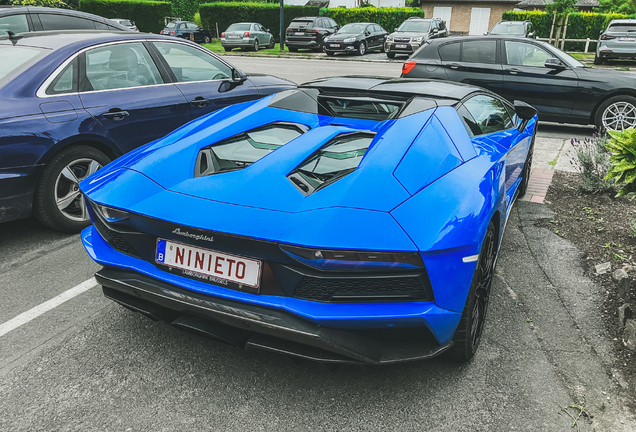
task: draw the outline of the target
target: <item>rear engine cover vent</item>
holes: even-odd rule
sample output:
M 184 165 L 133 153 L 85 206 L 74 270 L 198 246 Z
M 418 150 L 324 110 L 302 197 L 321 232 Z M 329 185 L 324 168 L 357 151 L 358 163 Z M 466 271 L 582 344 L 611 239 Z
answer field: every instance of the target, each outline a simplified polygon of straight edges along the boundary
M 303 195 L 307 196 L 318 190 L 331 184 L 356 170 L 376 134 L 357 132 L 339 135 L 315 152 L 299 166 L 289 174 L 288 178 Z
M 242 169 L 250 165 L 280 147 L 301 135 L 309 129 L 305 126 L 293 123 L 277 122 L 246 132 L 242 133 L 201 149 L 198 155 L 195 166 L 195 177 L 207 176 L 214 174 Z

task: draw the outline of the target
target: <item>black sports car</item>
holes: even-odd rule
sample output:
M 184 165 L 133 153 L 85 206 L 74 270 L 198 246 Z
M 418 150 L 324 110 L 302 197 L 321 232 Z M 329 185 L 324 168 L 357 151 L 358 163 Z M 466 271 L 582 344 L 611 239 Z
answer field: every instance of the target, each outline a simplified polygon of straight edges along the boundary
M 378 50 L 383 51 L 384 47 L 384 43 L 388 32 L 379 25 L 374 23 L 351 23 L 344 26 L 334 34 L 324 39 L 324 49 L 327 55 L 332 56 L 337 52 L 346 53 L 355 53 L 359 55 L 363 55 L 370 50 Z
M 481 37 L 472 36 L 428 41 L 403 64 L 402 78 L 435 78 L 466 83 L 486 88 L 510 100 L 522 100 L 538 109 L 540 120 L 580 124 L 594 124 L 600 128 L 612 130 L 620 130 L 636 126 L 636 78 L 632 73 L 587 67 L 572 57 L 547 43 L 526 38 L 493 36 Z

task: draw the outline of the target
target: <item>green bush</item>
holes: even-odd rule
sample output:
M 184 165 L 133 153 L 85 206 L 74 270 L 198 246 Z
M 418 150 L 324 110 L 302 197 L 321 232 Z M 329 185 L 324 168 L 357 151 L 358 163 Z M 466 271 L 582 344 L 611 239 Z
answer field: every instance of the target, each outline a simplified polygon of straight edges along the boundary
M 199 12 L 196 12 L 193 17 L 193 21 L 199 26 L 202 27 L 201 17 Z
M 614 179 L 616 184 L 622 187 L 616 196 L 619 197 L 632 193 L 636 193 L 636 128 L 630 128 L 620 131 L 608 131 L 611 137 L 605 147 L 613 154 L 610 158 L 611 163 L 611 167 L 606 177 L 607 180 Z
M 320 11 L 320 16 L 326 16 L 332 18 L 341 26 L 349 23 L 360 22 L 371 22 L 376 23 L 383 27 L 387 31 L 391 32 L 405 20 L 412 16 L 424 17 L 424 10 L 417 8 L 388 8 L 365 7 L 361 8 L 340 8 L 332 9 L 322 8 Z
M 9 0 L 8 4 L 19 6 L 28 6 L 45 7 L 66 9 L 70 9 L 72 8 L 69 1 L 66 2 L 61 0 Z
M 122 18 L 134 20 L 140 31 L 158 33 L 165 27 L 164 17 L 172 15 L 171 3 L 166 2 L 139 0 L 80 0 L 79 6 L 79 10 L 109 18 Z
M 238 22 L 257 22 L 269 29 L 274 36 L 276 41 L 279 42 L 280 11 L 280 7 L 278 3 L 251 3 L 229 2 L 218 2 L 216 3 L 208 3 L 200 5 L 199 10 L 203 27 L 209 30 L 214 36 L 216 33 L 216 27 L 217 23 L 219 33 L 225 31 L 230 24 Z M 319 8 L 311 6 L 302 6 L 284 5 L 284 12 L 285 28 L 287 28 L 293 19 L 297 17 L 308 16 L 318 16 Z
M 189 21 L 193 20 L 195 13 L 197 13 L 199 8 L 199 0 L 170 0 L 172 5 L 172 13 L 176 16 Z

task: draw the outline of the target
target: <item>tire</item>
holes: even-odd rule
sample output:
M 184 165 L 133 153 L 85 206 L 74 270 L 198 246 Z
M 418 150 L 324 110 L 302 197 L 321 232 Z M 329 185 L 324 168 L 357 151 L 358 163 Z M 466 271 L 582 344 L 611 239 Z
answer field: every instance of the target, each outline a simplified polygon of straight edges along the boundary
M 272 39 L 271 37 L 270 42 L 268 46 L 269 49 L 274 49 L 275 47 L 275 41 L 272 36 Z
M 208 44 L 212 41 L 211 40 L 210 36 L 207 36 L 207 34 L 204 38 L 204 43 Z
M 389 59 L 393 59 L 395 57 L 395 53 L 387 52 L 386 53 L 386 54 Z
M 252 49 L 253 49 L 253 51 L 257 52 L 259 49 L 259 44 L 258 39 L 255 39 Z
M 618 95 L 605 100 L 597 109 L 595 117 L 595 124 L 601 131 L 608 130 L 623 130 L 632 127 L 636 127 L 636 98 L 628 95 Z
M 328 56 L 334 56 L 335 54 L 335 52 L 325 51 Z
M 225 52 L 231 52 L 232 50 L 232 48 L 226 47 L 224 47 Z
M 595 54 L 595 57 L 593 63 L 595 65 L 601 65 L 603 62 L 603 60 L 597 56 Z
M 294 47 L 289 47 L 288 45 L 288 51 L 291 52 L 297 52 L 298 50 L 298 48 Z
M 522 180 L 520 184 L 519 189 L 518 196 L 521 197 L 526 194 L 529 182 L 533 157 L 534 145 L 536 133 L 536 128 L 533 136 L 528 153 L 522 174 Z
M 366 52 L 366 43 L 365 41 L 361 41 L 358 48 L 357 53 L 357 54 L 361 56 L 365 54 Z
M 61 231 L 72 232 L 78 232 L 91 224 L 88 215 L 82 195 L 78 187 L 78 183 L 89 175 L 106 165 L 110 160 L 104 153 L 92 147 L 80 145 L 64 149 L 55 155 L 46 165 L 42 175 L 36 187 L 34 202 L 34 216 L 45 225 Z
M 464 362 L 470 360 L 474 355 L 479 345 L 483 332 L 494 270 L 494 266 L 497 247 L 497 241 L 495 228 L 493 222 L 491 221 L 486 232 L 479 255 L 475 271 L 466 302 L 458 327 L 453 338 L 454 344 L 447 353 L 452 360 Z

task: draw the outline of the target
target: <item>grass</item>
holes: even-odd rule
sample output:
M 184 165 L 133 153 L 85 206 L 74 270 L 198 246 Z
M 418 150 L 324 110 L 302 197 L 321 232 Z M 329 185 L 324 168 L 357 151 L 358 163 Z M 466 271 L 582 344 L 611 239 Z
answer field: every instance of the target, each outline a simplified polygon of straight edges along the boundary
M 595 55 L 594 53 L 567 53 L 570 55 L 574 58 L 580 61 L 581 60 L 593 60 Z
M 261 47 L 258 52 L 259 53 L 250 52 L 249 51 L 250 55 L 258 55 L 262 54 L 273 55 L 286 55 L 302 57 L 309 57 L 316 52 L 308 50 L 304 50 L 299 52 L 289 52 L 287 47 L 285 46 L 284 50 L 281 54 L 279 43 L 278 45 L 277 43 L 273 49 L 268 49 Z M 212 51 L 218 53 L 225 53 L 225 50 L 221 44 L 220 39 L 213 39 L 211 43 L 201 45 Z M 236 52 L 242 51 L 236 48 L 231 51 Z

